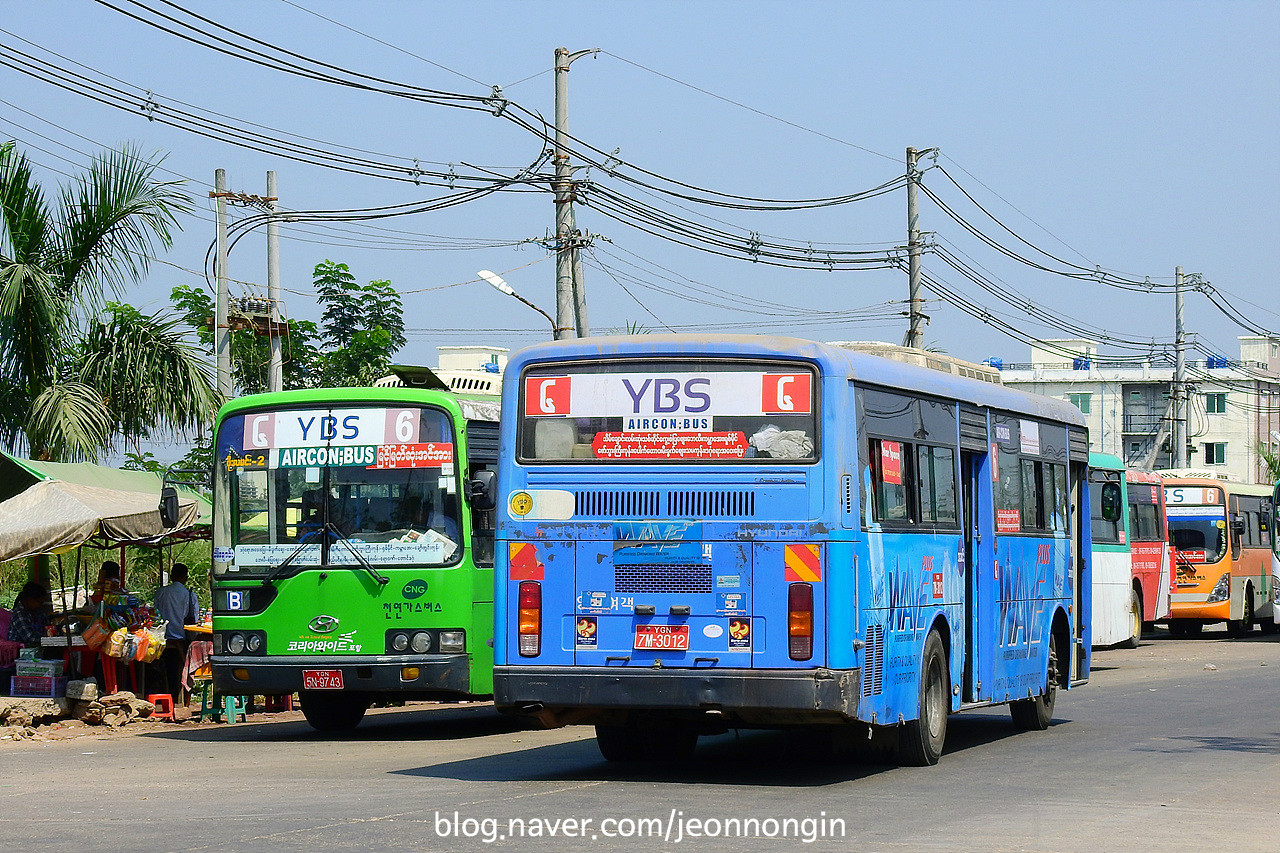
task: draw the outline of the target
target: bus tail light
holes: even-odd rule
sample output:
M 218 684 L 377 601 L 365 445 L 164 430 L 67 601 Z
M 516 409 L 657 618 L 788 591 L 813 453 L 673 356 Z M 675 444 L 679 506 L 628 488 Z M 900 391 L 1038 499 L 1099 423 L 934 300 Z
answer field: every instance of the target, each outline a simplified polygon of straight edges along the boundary
M 518 597 L 518 652 L 523 657 L 537 656 L 540 652 L 541 630 L 541 592 L 540 583 L 533 581 L 524 581 L 520 583 Z
M 812 657 L 813 645 L 813 587 L 807 583 L 791 583 L 788 588 L 789 632 L 789 655 L 792 660 L 808 660 Z

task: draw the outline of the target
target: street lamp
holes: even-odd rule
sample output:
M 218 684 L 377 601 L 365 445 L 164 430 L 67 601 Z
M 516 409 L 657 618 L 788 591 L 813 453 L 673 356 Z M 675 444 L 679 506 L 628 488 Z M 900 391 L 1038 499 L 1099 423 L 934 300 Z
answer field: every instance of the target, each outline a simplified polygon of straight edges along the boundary
M 561 329 L 557 326 L 554 318 L 544 310 L 515 292 L 513 288 L 498 275 L 488 270 L 481 270 L 476 274 L 488 283 L 498 291 L 514 298 L 536 311 L 545 317 L 551 325 L 553 339 L 557 339 Z

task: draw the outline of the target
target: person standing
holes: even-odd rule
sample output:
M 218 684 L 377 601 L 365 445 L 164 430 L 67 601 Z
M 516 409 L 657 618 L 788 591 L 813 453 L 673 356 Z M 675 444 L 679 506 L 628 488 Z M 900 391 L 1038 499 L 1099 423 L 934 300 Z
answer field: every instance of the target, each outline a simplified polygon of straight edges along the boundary
M 170 574 L 170 583 L 160 589 L 156 597 L 155 605 L 157 611 L 166 624 L 166 644 L 161 656 L 161 664 L 165 675 L 167 692 L 172 696 L 175 710 L 181 705 L 181 676 L 187 653 L 185 624 L 196 624 L 199 617 L 199 608 L 195 592 L 186 586 L 190 569 L 183 563 L 179 562 L 174 564 Z

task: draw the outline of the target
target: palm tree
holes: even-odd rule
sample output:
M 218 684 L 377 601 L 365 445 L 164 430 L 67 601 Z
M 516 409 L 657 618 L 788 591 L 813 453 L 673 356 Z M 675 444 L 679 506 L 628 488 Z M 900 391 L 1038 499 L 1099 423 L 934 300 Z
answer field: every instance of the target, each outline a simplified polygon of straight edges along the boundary
M 104 298 L 143 278 L 157 247 L 170 248 L 178 214 L 190 210 L 191 200 L 178 183 L 156 180 L 159 159 L 146 157 L 133 145 L 95 155 L 87 172 L 61 189 L 57 205 L 50 205 L 32 175 L 30 163 L 11 143 L 0 145 L 0 443 L 43 459 L 95 459 L 119 438 L 134 442 L 160 429 L 195 430 L 207 423 L 217 402 L 211 372 L 168 319 L 148 316 Z

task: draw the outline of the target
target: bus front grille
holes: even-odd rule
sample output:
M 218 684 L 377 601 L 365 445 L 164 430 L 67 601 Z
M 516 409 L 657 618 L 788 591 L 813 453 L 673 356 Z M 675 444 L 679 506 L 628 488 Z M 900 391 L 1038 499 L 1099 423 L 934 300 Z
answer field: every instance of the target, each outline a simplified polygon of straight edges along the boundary
M 710 564 L 653 564 L 615 565 L 615 592 L 637 594 L 688 594 L 713 592 L 712 571 Z

